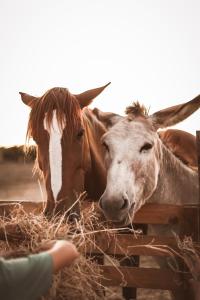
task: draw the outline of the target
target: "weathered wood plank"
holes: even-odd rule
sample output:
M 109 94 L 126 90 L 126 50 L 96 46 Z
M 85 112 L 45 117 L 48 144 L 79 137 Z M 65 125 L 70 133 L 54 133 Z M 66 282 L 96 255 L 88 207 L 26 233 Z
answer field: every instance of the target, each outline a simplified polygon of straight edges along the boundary
M 148 203 L 150 204 L 145 204 L 136 214 L 134 218 L 134 223 L 143 224 L 165 224 L 176 223 L 182 218 L 183 212 L 183 207 L 179 205 L 158 204 L 152 203 Z
M 113 266 L 101 266 L 103 278 L 101 283 L 105 286 L 123 286 L 141 288 L 153 289 L 170 290 L 175 290 L 179 288 L 180 279 L 178 274 L 174 272 L 169 269 L 163 269 L 145 268 L 123 267 L 119 267 L 117 268 Z
M 134 223 L 145 224 L 167 224 L 175 219 L 179 218 L 182 214 L 183 213 L 183 209 L 181 206 L 171 205 L 146 204 L 136 215 L 134 219 Z M 0 204 L 0 209 L 1 209 L 0 213 L 4 210 L 8 211 L 13 209 L 14 205 L 19 203 L 23 205 L 24 209 L 29 212 L 33 210 L 35 210 L 35 212 L 41 211 L 44 204 L 44 202 L 40 202 L 20 201 L 1 201 Z M 90 201 L 88 203 L 84 205 L 91 205 Z
M 195 209 L 199 210 L 199 207 L 194 205 L 188 206 L 173 205 L 159 204 L 151 204 L 151 203 L 143 206 L 137 213 L 134 218 L 134 223 L 139 224 L 172 224 L 177 223 L 184 224 L 188 212 L 189 217 L 188 219 L 191 224 L 191 212 L 192 209 L 195 216 Z M 18 204 L 22 204 L 23 207 L 26 212 L 33 212 L 37 213 L 42 211 L 45 204 L 45 202 L 18 201 L 0 201 L 0 216 L 7 214 Z M 84 207 L 91 205 L 91 202 L 85 202 Z M 102 218 L 103 220 L 103 215 Z
M 154 256 L 170 256 L 169 250 L 167 252 L 169 246 L 176 251 L 177 247 L 176 242 L 174 238 L 166 237 L 144 236 L 140 236 L 136 237 L 132 234 L 125 234 L 127 235 L 120 234 L 108 235 L 97 233 L 94 239 L 92 237 L 92 242 L 88 241 L 83 247 L 83 249 L 78 249 L 83 252 L 94 255 L 100 255 L 105 252 L 107 255 L 128 257 L 133 255 Z M 16 240 L 20 241 L 28 238 L 21 230 L 16 224 L 9 224 L 0 228 L 0 240 L 7 240 L 12 241 Z M 75 237 L 74 241 L 77 239 Z
M 177 249 L 177 244 L 175 238 L 171 237 L 151 236 L 143 236 L 143 235 L 136 237 L 132 234 L 125 234 L 127 235 L 120 234 L 116 234 L 112 236 L 98 233 L 95 238 L 95 242 L 98 247 L 93 244 L 88 243 L 86 250 L 89 254 L 90 252 L 95 253 L 100 253 L 104 252 L 108 255 L 115 255 L 130 256 L 134 255 L 153 256 L 170 256 L 169 249 L 168 247 L 170 247 L 176 251 Z

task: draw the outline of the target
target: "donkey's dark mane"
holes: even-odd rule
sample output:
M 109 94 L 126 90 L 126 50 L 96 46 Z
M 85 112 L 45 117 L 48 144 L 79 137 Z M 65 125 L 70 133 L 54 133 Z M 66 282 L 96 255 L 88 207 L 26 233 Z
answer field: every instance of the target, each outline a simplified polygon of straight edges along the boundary
M 81 111 L 79 103 L 75 96 L 74 96 L 65 88 L 60 88 L 56 87 L 49 90 L 41 97 L 37 100 L 32 109 L 29 118 L 27 133 L 27 140 L 32 137 L 36 136 L 37 137 L 41 128 L 42 123 L 45 117 L 47 121 L 47 126 L 50 127 L 52 120 L 54 110 L 56 111 L 58 123 L 61 128 L 66 121 L 66 129 L 71 136 L 75 130 L 76 130 L 80 127 L 81 121 Z
M 125 112 L 127 115 L 136 117 L 139 116 L 143 116 L 147 117 L 148 115 L 148 111 L 149 111 L 145 106 L 141 104 L 137 101 L 135 102 L 133 102 L 133 104 L 127 107 L 125 111 Z

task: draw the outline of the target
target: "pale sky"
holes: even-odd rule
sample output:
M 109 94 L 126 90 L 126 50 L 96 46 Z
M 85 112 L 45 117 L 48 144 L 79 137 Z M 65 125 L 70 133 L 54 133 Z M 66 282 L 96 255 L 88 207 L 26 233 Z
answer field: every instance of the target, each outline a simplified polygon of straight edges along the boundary
M 95 100 L 93 105 L 104 111 L 111 111 L 123 114 L 125 107 L 136 99 L 150 108 L 152 113 L 160 109 L 190 100 L 200 93 L 200 1 L 195 0 L 52 0 L 0 0 L 0 76 L 1 96 L 0 123 L 0 145 L 24 144 L 29 110 L 21 101 L 18 93 L 20 90 L 40 97 L 47 89 L 57 86 L 67 87 L 72 93 L 78 93 L 88 89 L 97 87 L 111 81 L 111 85 Z M 176 127 L 182 129 L 187 130 L 194 134 L 196 130 L 200 128 L 200 110 Z

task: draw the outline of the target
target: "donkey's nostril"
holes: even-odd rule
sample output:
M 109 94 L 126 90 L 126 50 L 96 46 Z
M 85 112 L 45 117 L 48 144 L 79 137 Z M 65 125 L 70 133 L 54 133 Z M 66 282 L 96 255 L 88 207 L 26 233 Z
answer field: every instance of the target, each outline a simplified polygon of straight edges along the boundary
M 127 198 L 123 197 L 123 205 L 121 206 L 121 210 L 123 210 L 127 208 L 129 204 L 129 202 Z
M 131 209 L 133 209 L 135 205 L 135 203 L 134 201 L 131 205 Z

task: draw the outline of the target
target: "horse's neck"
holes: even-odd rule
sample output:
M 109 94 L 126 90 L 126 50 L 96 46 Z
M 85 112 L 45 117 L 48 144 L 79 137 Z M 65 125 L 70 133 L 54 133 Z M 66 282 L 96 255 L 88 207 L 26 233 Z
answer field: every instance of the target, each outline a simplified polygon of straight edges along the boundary
M 101 136 L 105 133 L 105 129 L 103 125 L 99 122 L 90 110 L 86 110 L 85 115 L 85 127 L 87 132 L 86 137 L 87 135 L 87 142 L 89 151 L 90 161 L 90 166 L 87 170 L 85 175 L 85 187 L 89 197 L 95 200 L 98 200 L 104 191 L 106 184 L 106 170 L 104 162 L 104 157 L 103 148 L 101 144 Z
M 181 162 L 161 143 L 162 153 L 160 171 L 156 190 L 148 201 L 152 202 L 170 204 L 190 204 L 198 202 L 198 189 L 199 191 L 198 182 L 198 173 L 190 169 Z

